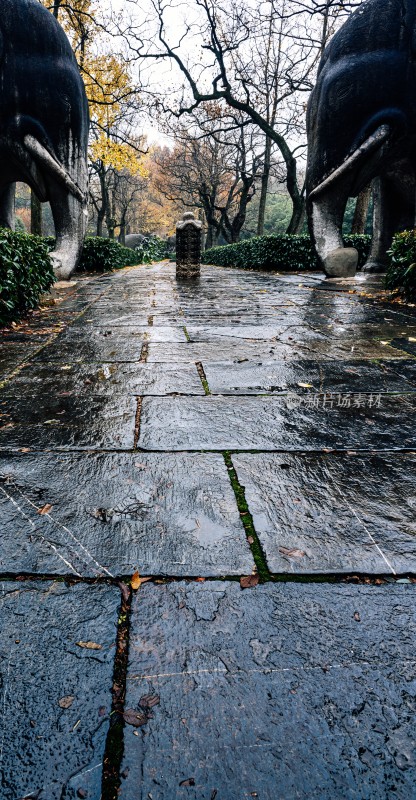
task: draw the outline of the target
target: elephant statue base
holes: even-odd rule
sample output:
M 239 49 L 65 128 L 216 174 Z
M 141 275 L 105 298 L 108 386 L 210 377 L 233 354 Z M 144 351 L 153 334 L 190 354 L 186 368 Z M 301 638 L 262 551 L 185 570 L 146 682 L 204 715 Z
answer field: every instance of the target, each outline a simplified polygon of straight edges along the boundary
M 333 38 L 323 54 L 316 83 L 308 105 L 307 124 L 308 131 L 307 204 L 309 226 L 319 259 L 328 277 L 352 277 L 357 269 L 358 255 L 353 248 L 343 248 L 342 225 L 348 198 L 356 196 L 372 182 L 374 203 L 372 244 L 369 258 L 362 271 L 372 273 L 385 271 L 388 263 L 387 253 L 395 233 L 415 226 L 416 201 L 416 0 L 367 0 L 349 18 Z
M 75 269 L 81 254 L 87 223 L 87 194 L 88 184 L 87 155 L 89 122 L 88 105 L 84 86 L 75 57 L 65 33 L 53 15 L 36 0 L 2 0 L 2 11 L 0 17 L 0 226 L 13 228 L 15 184 L 18 180 L 29 185 L 41 202 L 50 202 L 56 232 L 56 246 L 51 255 L 58 279 L 67 279 Z

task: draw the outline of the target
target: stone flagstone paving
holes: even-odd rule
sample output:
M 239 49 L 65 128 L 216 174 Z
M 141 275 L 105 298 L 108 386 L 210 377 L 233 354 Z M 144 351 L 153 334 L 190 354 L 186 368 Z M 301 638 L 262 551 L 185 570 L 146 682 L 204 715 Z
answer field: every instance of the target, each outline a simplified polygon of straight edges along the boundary
M 409 800 L 416 792 L 415 714 L 416 438 L 416 308 L 388 303 L 377 277 L 324 281 L 320 275 L 278 275 L 205 267 L 198 282 L 176 282 L 173 265 L 165 263 L 85 277 L 53 290 L 56 301 L 17 326 L 0 332 L 0 524 L 1 629 L 0 652 L 0 797 L 6 800 L 180 800 L 339 800 Z M 132 593 L 128 584 L 136 571 L 147 581 Z

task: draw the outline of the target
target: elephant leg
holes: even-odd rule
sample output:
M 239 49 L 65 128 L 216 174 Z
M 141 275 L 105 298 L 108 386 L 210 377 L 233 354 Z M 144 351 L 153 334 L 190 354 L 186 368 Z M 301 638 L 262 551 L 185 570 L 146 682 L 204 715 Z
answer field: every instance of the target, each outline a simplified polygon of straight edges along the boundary
M 56 247 L 50 254 L 53 263 L 56 276 L 58 280 L 67 280 L 75 270 L 80 260 L 87 223 L 88 212 L 85 204 L 71 194 L 66 187 L 54 179 L 47 178 L 47 191 L 54 221 L 56 238 Z
M 346 206 L 349 195 L 350 182 L 339 180 L 314 197 L 311 201 L 309 212 L 311 227 L 318 255 L 327 277 L 349 277 L 355 275 L 358 262 L 358 252 L 353 248 L 344 248 L 342 236 L 342 225 Z
M 10 229 L 14 230 L 15 224 L 15 182 L 4 186 L 0 190 L 0 227 L 10 228 Z
M 373 223 L 373 236 L 371 249 L 369 257 L 363 268 L 363 272 L 370 273 L 386 272 L 388 264 L 388 258 L 386 254 L 391 245 L 394 234 L 398 231 L 413 228 L 415 224 L 415 180 L 411 166 L 402 180 L 396 175 L 381 177 L 374 181 L 373 196 L 374 200 Z

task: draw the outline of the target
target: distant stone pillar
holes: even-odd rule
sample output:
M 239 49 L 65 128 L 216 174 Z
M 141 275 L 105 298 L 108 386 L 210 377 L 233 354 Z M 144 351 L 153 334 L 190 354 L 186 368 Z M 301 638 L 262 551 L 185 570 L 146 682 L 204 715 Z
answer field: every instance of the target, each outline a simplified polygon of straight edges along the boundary
M 200 276 L 201 249 L 202 237 L 202 223 L 195 219 L 195 215 L 191 212 L 186 212 L 176 226 L 176 277 L 183 278 L 194 278 Z

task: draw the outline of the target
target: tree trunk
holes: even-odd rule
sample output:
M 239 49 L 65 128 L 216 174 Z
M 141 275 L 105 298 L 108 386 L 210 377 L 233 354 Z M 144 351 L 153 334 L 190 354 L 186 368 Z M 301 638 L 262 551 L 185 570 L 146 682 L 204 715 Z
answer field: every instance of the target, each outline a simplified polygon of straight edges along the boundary
M 103 206 L 97 213 L 97 218 L 96 233 L 98 237 L 102 237 L 103 235 L 103 227 L 105 212 Z
M 286 233 L 294 235 L 298 234 L 303 224 L 305 211 L 305 202 L 303 197 L 299 194 L 300 195 L 290 198 L 292 199 L 293 207 L 292 216 L 286 231 Z
M 31 233 L 35 235 L 42 236 L 42 205 L 41 203 L 33 191 L 31 189 Z
M 120 228 L 119 241 L 123 246 L 125 246 L 126 228 L 126 223 L 122 221 L 120 224 Z
M 271 164 L 271 158 L 272 140 L 266 135 L 266 141 L 263 172 L 261 180 L 261 187 L 257 229 L 257 236 L 264 236 L 264 225 L 266 205 L 270 172 Z
M 371 185 L 361 191 L 357 198 L 351 230 L 351 234 L 364 234 L 367 218 L 369 205 L 371 197 Z
M 213 241 L 214 243 L 214 229 L 212 225 L 208 223 L 205 245 L 205 249 L 207 250 L 213 247 L 214 246 Z

